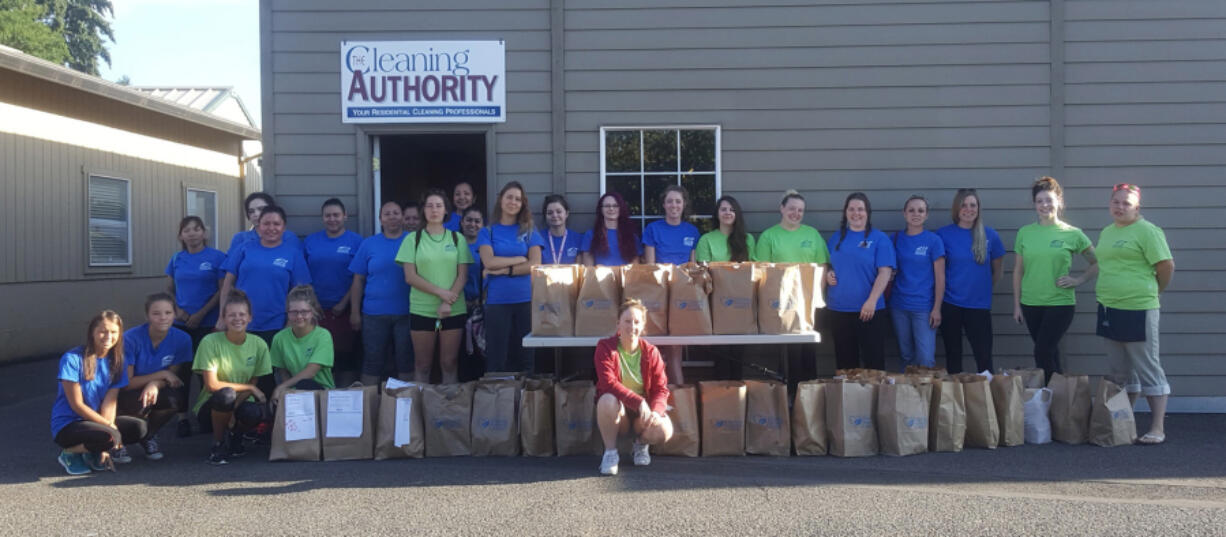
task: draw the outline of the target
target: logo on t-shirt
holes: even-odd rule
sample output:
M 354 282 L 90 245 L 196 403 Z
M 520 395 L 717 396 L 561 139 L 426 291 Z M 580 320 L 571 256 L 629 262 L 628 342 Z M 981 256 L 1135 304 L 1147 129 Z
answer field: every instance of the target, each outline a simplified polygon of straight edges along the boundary
M 447 252 L 455 252 L 456 250 L 455 246 L 451 244 L 447 244 L 446 246 L 445 244 L 444 251 Z
M 161 363 L 162 367 L 167 367 L 171 365 L 174 359 L 174 355 L 166 355 L 161 358 Z
M 1050 242 L 1049 247 L 1052 248 L 1063 248 L 1064 244 L 1064 241 L 1060 239 L 1055 239 Z
M 214 268 L 213 267 L 210 262 L 205 261 L 207 262 L 203 262 L 199 265 L 198 270 L 203 271 L 210 271 Z
M 345 246 L 341 245 L 343 246 L 338 246 L 336 252 L 342 254 L 349 254 L 351 250 L 351 246 Z
M 800 244 L 800 248 L 805 249 L 810 249 L 814 248 L 814 242 L 811 240 L 803 240 Z
M 285 258 L 277 258 L 273 260 L 273 264 L 278 267 L 284 268 L 287 267 L 289 259 Z
M 919 256 L 927 256 L 929 247 L 927 246 L 917 246 L 914 252 L 914 255 Z
M 313 347 L 308 347 L 305 351 L 305 356 L 309 358 L 310 357 L 312 356 L 314 349 Z
M 577 256 L 578 252 L 578 251 L 577 247 L 571 247 L 566 249 L 566 256 L 569 257 L 573 257 Z
M 1127 240 L 1118 240 L 1113 243 L 1112 247 L 1117 248 L 1122 248 L 1126 246 L 1128 242 Z
M 254 356 L 250 356 L 246 358 L 246 361 L 248 365 L 253 365 L 254 361 Z
M 867 249 L 871 248 L 874 241 L 870 240 L 862 240 L 858 245 L 858 247 L 865 249 Z
M 683 240 L 683 244 L 688 247 L 693 247 L 695 242 L 693 237 L 685 237 Z

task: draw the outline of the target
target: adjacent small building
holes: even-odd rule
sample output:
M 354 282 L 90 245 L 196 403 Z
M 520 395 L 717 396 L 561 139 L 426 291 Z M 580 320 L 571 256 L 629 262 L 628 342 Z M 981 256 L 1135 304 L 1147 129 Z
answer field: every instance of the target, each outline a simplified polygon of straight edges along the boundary
M 143 322 L 144 296 L 168 288 L 164 268 L 179 246 L 177 235 L 179 221 L 187 214 L 199 215 L 209 226 L 209 243 L 223 249 L 242 224 L 241 200 L 244 195 L 242 163 L 244 141 L 261 139 L 258 129 L 50 63 L 6 47 L 0 47 L 0 303 L 0 361 L 59 352 L 84 343 L 88 319 L 104 308 L 118 310 L 129 327 Z

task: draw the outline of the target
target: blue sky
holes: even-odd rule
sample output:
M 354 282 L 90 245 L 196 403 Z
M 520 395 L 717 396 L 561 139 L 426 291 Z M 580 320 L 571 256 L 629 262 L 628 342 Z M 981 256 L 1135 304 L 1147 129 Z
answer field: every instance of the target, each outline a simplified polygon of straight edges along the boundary
M 112 0 L 115 10 L 112 26 L 117 41 L 109 46 L 112 57 L 112 67 L 101 66 L 101 76 L 113 82 L 126 74 L 135 86 L 233 86 L 256 121 L 260 123 L 260 65 L 258 0 Z

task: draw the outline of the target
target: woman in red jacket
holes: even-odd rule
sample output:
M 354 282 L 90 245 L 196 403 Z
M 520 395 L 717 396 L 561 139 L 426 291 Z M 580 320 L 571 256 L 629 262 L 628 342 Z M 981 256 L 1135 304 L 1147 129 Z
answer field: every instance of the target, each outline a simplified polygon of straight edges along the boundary
M 618 435 L 628 432 L 632 424 L 636 436 L 633 448 L 633 461 L 636 466 L 650 465 L 649 445 L 664 443 L 673 435 L 673 427 L 666 413 L 666 405 L 669 393 L 664 365 L 659 350 L 653 345 L 641 339 L 645 326 L 646 309 L 638 299 L 625 300 L 619 309 L 618 331 L 614 336 L 601 340 L 596 348 L 594 360 L 597 383 L 597 421 L 605 449 L 600 467 L 601 475 L 617 475 L 619 456 L 616 446 Z

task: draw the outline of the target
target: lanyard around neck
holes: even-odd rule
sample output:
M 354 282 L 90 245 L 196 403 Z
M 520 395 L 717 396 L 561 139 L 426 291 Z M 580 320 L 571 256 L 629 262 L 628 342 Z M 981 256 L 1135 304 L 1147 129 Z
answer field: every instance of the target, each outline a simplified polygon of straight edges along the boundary
M 565 253 L 565 244 L 569 231 L 564 229 L 564 233 L 561 238 L 561 242 L 559 246 L 555 248 L 552 234 L 546 232 L 549 238 L 550 251 L 552 260 L 554 265 L 562 264 L 561 261 Z

